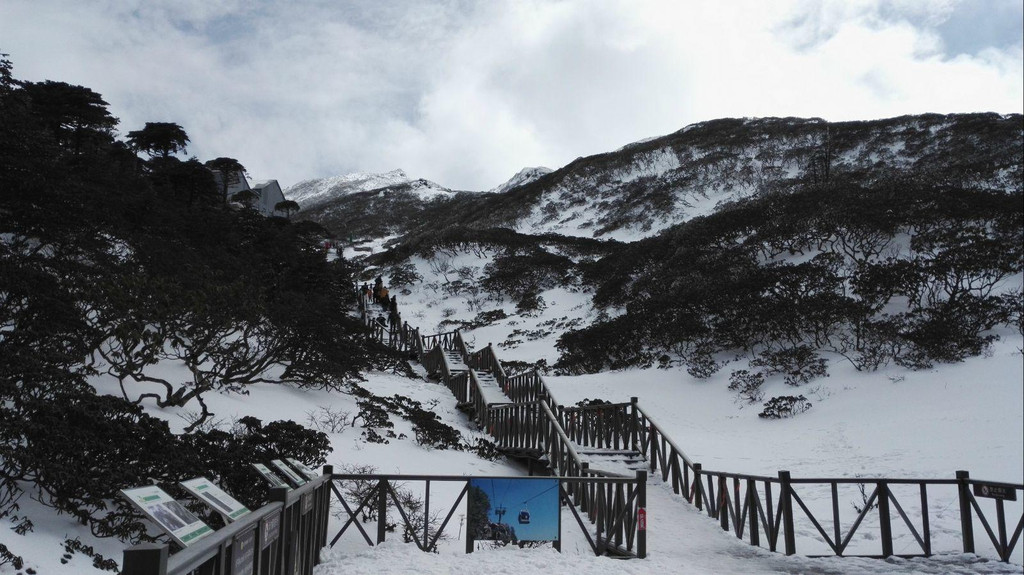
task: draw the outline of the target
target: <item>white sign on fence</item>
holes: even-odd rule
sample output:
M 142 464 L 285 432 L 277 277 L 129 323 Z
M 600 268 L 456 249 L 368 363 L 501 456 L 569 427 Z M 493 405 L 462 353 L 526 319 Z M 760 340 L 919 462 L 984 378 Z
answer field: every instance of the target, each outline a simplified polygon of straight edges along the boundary
M 279 458 L 271 461 L 274 466 L 285 475 L 288 480 L 296 487 L 302 486 L 309 481 L 297 473 L 281 460 Z
M 178 544 L 185 547 L 206 536 L 213 533 L 213 530 L 157 486 L 144 486 L 136 488 L 121 490 L 120 494 L 133 504 L 167 533 Z
M 315 471 L 310 468 L 300 461 L 293 458 L 285 458 L 286 461 L 293 467 L 300 472 L 305 475 L 311 480 L 318 478 L 319 474 Z
M 192 495 L 209 506 L 224 517 L 227 522 L 232 522 L 249 513 L 249 509 L 222 490 L 212 482 L 204 477 L 200 477 L 180 482 L 182 487 Z
M 291 486 L 266 466 L 258 463 L 253 463 L 252 465 L 265 480 L 269 483 L 271 487 L 285 487 L 290 490 Z

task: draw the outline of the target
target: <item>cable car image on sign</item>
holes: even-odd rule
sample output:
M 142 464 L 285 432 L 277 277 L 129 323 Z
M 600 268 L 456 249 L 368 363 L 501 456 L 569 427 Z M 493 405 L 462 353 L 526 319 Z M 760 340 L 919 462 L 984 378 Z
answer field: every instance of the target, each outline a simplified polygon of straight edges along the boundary
M 233 522 L 251 511 L 203 476 L 179 483 L 182 487 L 197 499 L 205 503 L 225 518 L 227 522 Z
M 468 530 L 474 540 L 488 540 L 506 543 L 516 543 L 530 541 L 559 541 L 560 535 L 559 480 L 546 478 L 498 479 L 482 478 L 470 480 L 469 495 Z
M 157 486 L 145 486 L 136 488 L 120 490 L 121 495 L 134 505 L 161 528 L 178 544 L 185 547 L 206 536 L 212 534 L 213 530 L 165 492 Z

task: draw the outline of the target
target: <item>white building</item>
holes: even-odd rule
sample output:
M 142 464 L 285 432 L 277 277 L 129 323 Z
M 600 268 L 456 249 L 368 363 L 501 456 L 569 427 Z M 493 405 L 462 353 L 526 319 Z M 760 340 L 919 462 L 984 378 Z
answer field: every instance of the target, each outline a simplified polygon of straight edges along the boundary
M 283 217 L 288 216 L 286 212 L 275 209 L 278 203 L 286 201 L 281 188 L 276 180 L 269 180 L 257 183 L 252 186 L 251 190 L 258 195 L 254 201 L 256 209 L 262 214 L 266 216 L 279 216 Z
M 240 172 L 230 179 L 226 194 L 229 202 L 238 202 L 234 198 L 239 193 L 249 191 L 254 195 L 251 206 L 265 216 L 276 216 L 285 217 L 289 215 L 284 211 L 275 209 L 278 203 L 285 201 L 283 192 L 277 180 L 269 180 L 257 183 L 250 187 L 243 172 Z M 219 190 L 223 188 L 223 174 L 216 170 L 212 170 Z

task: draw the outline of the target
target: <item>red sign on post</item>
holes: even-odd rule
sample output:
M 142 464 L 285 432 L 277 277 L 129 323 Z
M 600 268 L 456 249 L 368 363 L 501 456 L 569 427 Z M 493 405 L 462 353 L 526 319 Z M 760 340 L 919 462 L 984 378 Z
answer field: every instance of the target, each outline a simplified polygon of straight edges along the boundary
M 646 531 L 646 512 L 645 508 L 638 508 L 638 531 Z

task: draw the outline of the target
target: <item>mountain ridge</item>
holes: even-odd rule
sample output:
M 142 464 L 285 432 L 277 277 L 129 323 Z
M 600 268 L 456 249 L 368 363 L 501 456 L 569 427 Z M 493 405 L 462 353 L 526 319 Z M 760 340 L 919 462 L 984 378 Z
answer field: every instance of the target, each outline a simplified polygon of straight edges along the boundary
M 970 180 L 970 185 L 1007 190 L 1019 188 L 1023 179 L 1019 158 L 1024 140 L 1024 123 L 1020 114 L 977 113 L 973 114 L 922 114 L 868 121 L 828 122 L 819 118 L 725 118 L 692 124 L 666 135 L 631 143 L 615 151 L 581 157 L 556 170 L 516 183 L 518 175 L 490 192 L 451 195 L 453 201 L 443 206 L 409 198 L 401 219 L 409 224 L 391 226 L 393 232 L 410 231 L 422 217 L 436 225 L 464 225 L 478 228 L 507 227 L 526 234 L 551 233 L 628 241 L 656 235 L 672 226 L 713 212 L 721 204 L 775 191 L 787 192 L 805 184 L 840 178 L 865 184 L 908 175 L 930 181 Z M 374 209 L 349 195 L 320 204 L 300 215 L 345 235 L 359 235 L 371 231 L 333 215 L 355 209 Z M 391 186 L 388 192 L 404 193 L 400 186 Z

